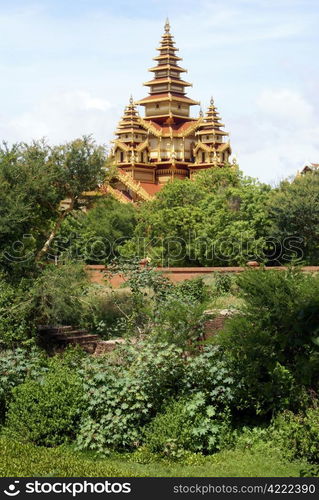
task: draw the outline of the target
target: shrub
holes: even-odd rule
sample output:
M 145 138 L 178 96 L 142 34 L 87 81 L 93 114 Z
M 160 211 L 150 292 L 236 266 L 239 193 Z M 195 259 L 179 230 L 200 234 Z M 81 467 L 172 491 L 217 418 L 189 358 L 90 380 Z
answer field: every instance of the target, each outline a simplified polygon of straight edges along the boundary
M 226 325 L 226 331 L 217 337 L 217 341 L 223 346 L 225 354 L 231 364 L 237 379 L 237 406 L 244 410 L 252 410 L 258 414 L 269 415 L 287 409 L 297 409 L 304 404 L 305 389 L 317 391 L 319 376 L 319 339 L 318 334 L 319 312 L 319 280 L 317 276 L 303 274 L 297 271 L 280 272 L 276 271 L 250 270 L 238 277 L 238 283 L 245 302 L 242 313 L 231 318 Z
M 216 407 L 208 403 L 204 393 L 199 392 L 189 397 L 176 401 L 167 406 L 164 412 L 157 415 L 148 426 L 145 432 L 145 442 L 147 447 L 151 452 L 160 454 L 169 458 L 174 459 L 183 458 L 184 451 L 208 453 L 212 453 L 220 449 L 227 441 L 228 435 L 230 432 L 229 422 L 230 420 L 228 412 L 217 412 Z
M 111 450 L 129 450 L 137 447 L 141 444 L 142 434 L 142 428 L 162 407 L 164 401 L 174 396 L 178 391 L 183 372 L 183 362 L 180 350 L 175 347 L 163 344 L 156 345 L 141 343 L 141 345 L 129 346 L 117 350 L 115 360 L 110 356 L 92 361 L 91 359 L 84 364 L 82 376 L 84 381 L 85 401 L 87 409 L 81 424 L 77 444 L 80 449 L 89 449 L 104 454 Z
M 7 426 L 9 431 L 23 439 L 38 445 L 53 446 L 58 445 L 75 437 L 80 416 L 83 409 L 83 390 L 81 380 L 74 372 L 62 364 L 58 364 L 39 380 L 28 379 L 22 384 L 15 388 L 13 392 L 13 398 L 9 405 L 7 417 Z
M 318 443 L 319 429 L 319 407 L 310 407 L 302 414 L 294 414 L 290 411 L 286 411 L 276 417 L 271 427 L 271 435 L 274 441 L 276 441 L 290 458 L 303 458 L 312 463 L 319 463 L 319 447 Z
M 136 208 L 131 204 L 124 204 L 109 196 L 101 199 L 95 200 L 93 205 L 88 212 L 73 213 L 65 219 L 62 225 L 61 238 L 63 245 L 71 259 L 82 260 L 89 264 L 103 264 L 110 261 L 118 254 L 122 244 L 131 238 L 133 234 L 136 221 Z
M 26 342 L 34 335 L 35 329 L 34 324 L 29 317 L 28 310 L 25 306 L 26 283 L 18 285 L 9 284 L 0 273 L 0 348 L 10 348 L 15 347 L 22 342 Z
M 225 359 L 222 354 L 221 350 L 215 346 L 205 346 L 202 352 L 196 356 L 188 358 L 183 377 L 181 393 L 186 395 L 191 394 L 195 394 L 199 391 L 205 393 L 209 399 L 209 402 L 221 411 L 224 411 L 228 406 L 232 404 L 236 382 L 233 377 L 230 368 L 227 364 Z
M 78 324 L 83 308 L 83 296 L 85 295 L 89 285 L 86 273 L 82 264 L 76 263 L 67 263 L 58 266 L 48 265 L 39 276 L 34 281 L 27 295 L 27 299 L 30 305 L 30 314 L 36 319 L 38 324 Z
M 232 276 L 230 274 L 226 273 L 218 273 L 220 272 L 214 274 L 214 287 L 217 295 L 223 295 L 229 293 L 231 289 L 233 282 Z
M 24 382 L 25 378 L 36 379 L 47 371 L 47 363 L 42 353 L 35 348 L 34 348 L 28 350 L 19 348 L 12 351 L 4 351 L 0 353 L 0 422 L 4 421 L 6 411 L 10 400 L 12 396 L 12 390 L 18 385 Z
M 181 298 L 172 294 L 165 299 L 157 308 L 155 318 L 153 332 L 152 331 L 153 339 L 157 342 L 167 342 L 172 343 L 184 349 L 190 349 L 191 343 L 202 337 L 204 320 L 203 310 L 204 308 L 202 304 Z
M 203 278 L 199 277 L 194 279 L 186 280 L 182 282 L 175 287 L 176 291 L 184 297 L 193 302 L 194 301 L 201 303 L 204 303 L 208 298 L 207 286 L 205 284 Z
M 124 335 L 130 328 L 130 320 L 135 312 L 134 307 L 133 299 L 130 293 L 125 290 L 121 290 L 111 291 L 104 286 L 94 286 L 90 287 L 86 296 L 83 311 L 81 318 L 81 324 L 92 331 L 98 333 L 103 339 L 107 339 Z

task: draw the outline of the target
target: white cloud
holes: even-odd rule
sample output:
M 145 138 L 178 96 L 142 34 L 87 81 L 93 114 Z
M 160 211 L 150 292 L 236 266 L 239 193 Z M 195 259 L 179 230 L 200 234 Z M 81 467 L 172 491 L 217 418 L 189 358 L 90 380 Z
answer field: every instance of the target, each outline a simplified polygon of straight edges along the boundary
M 233 136 L 234 142 L 238 147 L 238 161 L 247 174 L 269 181 L 277 181 L 294 174 L 301 168 L 305 161 L 319 162 L 319 118 L 310 102 L 302 95 L 295 91 L 286 88 L 284 89 L 272 89 L 264 90 L 257 99 L 254 114 L 239 117 L 234 125 L 235 132 Z
M 116 108 L 111 105 L 109 101 L 100 97 L 93 96 L 89 92 L 81 90 L 76 90 L 72 92 L 63 92 L 50 95 L 44 100 L 40 101 L 32 110 L 19 114 L 14 117 L 7 120 L 3 117 L 0 120 L 0 135 L 5 139 L 12 141 L 38 139 L 42 137 L 47 137 L 50 142 L 63 142 L 85 134 L 93 134 L 98 141 L 104 143 L 108 141 L 115 125 L 118 114 Z
M 297 92 L 287 89 L 282 89 L 278 90 L 264 90 L 261 94 L 257 101 L 257 105 L 260 111 L 266 115 L 268 115 L 273 118 L 281 120 L 285 122 L 287 126 L 295 125 L 299 128 L 301 123 L 305 125 L 313 122 L 315 118 L 314 109 L 312 105 L 305 100 L 306 99 Z
M 231 131 L 231 143 L 244 171 L 265 181 L 294 173 L 305 160 L 319 161 L 318 138 L 319 109 L 317 95 L 319 76 L 319 66 L 314 64 L 318 42 L 317 18 L 318 4 L 316 0 L 202 0 L 196 2 L 185 0 L 181 10 L 181 0 L 147 0 L 109 2 L 94 0 L 74 2 L 27 0 L 19 3 L 21 7 L 14 7 L 15 2 L 7 2 L 0 14 L 1 79 L 0 140 L 18 141 L 47 136 L 50 142 L 62 142 L 84 134 L 92 133 L 98 142 L 108 143 L 112 138 L 119 118 L 131 92 L 137 100 L 146 95 L 148 89 L 142 88 L 142 82 L 148 80 L 147 68 L 151 66 L 166 14 L 171 17 L 172 30 L 184 61 L 182 65 L 190 70 L 189 80 L 195 84 L 189 96 L 206 104 L 213 93 L 227 131 Z

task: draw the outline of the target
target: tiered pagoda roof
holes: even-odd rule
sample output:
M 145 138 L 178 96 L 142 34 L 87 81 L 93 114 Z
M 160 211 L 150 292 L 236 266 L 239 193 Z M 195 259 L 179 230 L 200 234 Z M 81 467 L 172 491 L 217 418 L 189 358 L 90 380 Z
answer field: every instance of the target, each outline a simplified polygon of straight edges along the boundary
M 207 135 L 217 136 L 221 137 L 230 135 L 221 128 L 224 127 L 214 102 L 213 98 L 211 98 L 210 104 L 207 112 L 196 132 L 196 135 L 200 136 Z
M 175 178 L 180 179 L 191 178 L 202 169 L 223 167 L 227 164 L 231 153 L 230 144 L 223 139 L 229 134 L 223 130 L 224 126 L 212 99 L 205 117 L 201 109 L 197 117 L 190 117 L 190 106 L 201 104 L 186 96 L 186 89 L 192 85 L 181 76 L 186 70 L 179 65 L 182 59 L 176 55 L 178 50 L 175 46 L 174 38 L 170 32 L 170 26 L 167 19 L 158 50 L 160 54 L 153 59 L 158 63 L 148 70 L 154 74 L 152 79 L 143 84 L 149 88 L 149 96 L 134 103 L 132 96 L 117 127 L 113 151 L 118 173 L 114 187 L 131 201 L 144 200 L 155 195 L 163 185 Z M 139 116 L 135 104 L 141 104 L 144 108 L 143 118 Z
M 128 138 L 131 138 L 134 143 L 134 134 L 139 133 L 137 134 L 147 135 L 147 133 L 140 123 L 140 118 L 137 110 L 133 100 L 133 97 L 131 96 L 128 104 L 125 108 L 124 113 L 120 121 L 116 130 L 116 134 L 120 136 L 124 135 L 128 135 Z
M 190 105 L 198 105 L 199 103 L 185 96 L 186 92 L 185 87 L 192 87 L 191 83 L 181 79 L 181 74 L 188 71 L 178 65 L 178 61 L 183 60 L 175 54 L 179 49 L 175 47 L 174 37 L 170 34 L 170 25 L 168 20 L 166 20 L 160 46 L 156 49 L 161 53 L 153 59 L 159 62 L 157 66 L 150 68 L 149 71 L 154 73 L 154 78 L 143 85 L 150 87 L 149 96 L 138 101 L 137 104 L 144 105 L 153 101 L 159 102 L 168 101 L 175 101 L 184 102 Z

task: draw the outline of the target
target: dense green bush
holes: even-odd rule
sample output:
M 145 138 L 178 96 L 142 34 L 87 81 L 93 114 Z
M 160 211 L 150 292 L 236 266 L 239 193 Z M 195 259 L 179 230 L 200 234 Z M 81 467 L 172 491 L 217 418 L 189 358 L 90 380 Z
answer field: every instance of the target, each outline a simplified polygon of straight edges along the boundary
M 278 189 L 273 190 L 268 202 L 268 208 L 271 225 L 270 232 L 271 236 L 280 243 L 277 252 L 273 252 L 273 260 L 285 264 L 293 257 L 297 260 L 302 261 L 309 265 L 318 265 L 319 253 L 318 239 L 319 233 L 319 175 L 318 171 L 309 172 L 305 175 L 296 176 L 292 181 L 284 180 L 280 185 Z
M 12 396 L 12 389 L 25 381 L 26 377 L 32 379 L 36 379 L 47 371 L 47 361 L 44 356 L 43 353 L 36 349 L 37 348 L 25 349 L 18 348 L 11 351 L 2 351 L 0 354 L 0 422 L 4 422 L 5 413 L 9 402 Z
M 29 306 L 26 302 L 25 297 L 31 284 L 25 280 L 19 284 L 11 284 L 6 281 L 4 276 L 0 274 L 0 348 L 8 348 L 15 347 L 23 342 L 27 342 L 35 334 L 35 325 L 32 317 L 30 317 L 29 310 Z
M 112 355 L 99 359 L 85 361 L 81 375 L 84 381 L 85 401 L 87 409 L 83 417 L 77 442 L 80 449 L 88 449 L 103 453 L 112 450 L 134 449 L 143 443 L 143 427 L 160 412 L 163 412 L 170 399 L 181 397 L 190 399 L 187 407 L 191 415 L 193 407 L 198 423 L 201 413 L 208 413 L 201 424 L 205 434 L 206 444 L 200 441 L 191 449 L 199 451 L 201 445 L 207 452 L 218 446 L 217 435 L 221 430 L 211 428 L 209 419 L 213 417 L 221 426 L 224 419 L 229 416 L 229 405 L 232 399 L 232 387 L 233 381 L 222 361 L 218 361 L 219 351 L 213 347 L 207 347 L 204 352 L 197 357 L 185 359 L 182 355 L 182 350 L 171 344 L 148 342 L 142 342 L 136 345 L 127 346 L 117 349 Z M 213 435 L 216 430 L 216 444 L 213 443 Z M 199 393 L 201 398 L 196 399 Z
M 146 446 L 151 452 L 160 454 L 169 458 L 178 459 L 183 457 L 184 451 L 200 452 L 205 454 L 215 452 L 227 443 L 228 438 L 230 434 L 230 416 L 228 411 L 217 411 L 217 408 L 209 403 L 205 394 L 200 391 L 190 396 L 174 402 L 167 406 L 164 412 L 157 415 L 148 426 L 145 432 L 145 442 Z
M 223 295 L 230 292 L 233 282 L 233 277 L 228 273 L 215 273 L 214 276 L 214 291 L 215 291 L 217 295 Z
M 126 261 L 119 259 L 110 268 L 110 273 L 119 273 L 126 278 L 125 287 L 131 290 L 130 300 L 131 310 L 127 314 L 123 307 L 118 307 L 123 313 L 118 323 L 122 329 L 131 335 L 142 334 L 152 334 L 154 342 L 171 342 L 185 349 L 189 349 L 190 343 L 200 337 L 202 333 L 204 304 L 207 297 L 206 287 L 202 279 L 190 280 L 175 286 L 171 281 L 150 266 L 141 266 L 138 260 Z M 116 300 L 117 294 L 113 294 Z
M 56 244 L 57 252 L 63 251 L 69 255 L 73 260 L 82 260 L 89 264 L 103 264 L 110 261 L 118 255 L 121 245 L 132 237 L 136 221 L 137 209 L 131 204 L 123 204 L 110 196 L 98 200 L 90 210 L 86 213 L 76 213 L 64 221 L 62 228 L 60 240 L 58 239 Z
M 176 180 L 166 184 L 153 201 L 142 206 L 139 212 L 133 238 L 124 245 L 121 251 L 124 255 L 145 257 L 145 253 L 159 266 L 213 266 L 237 265 L 255 257 L 259 252 L 262 256 L 269 223 L 268 211 L 266 204 L 271 188 L 243 175 L 235 165 L 229 165 L 222 169 L 208 169 L 198 174 L 193 181 Z
M 83 265 L 79 263 L 67 262 L 62 265 L 56 266 L 49 264 L 33 282 L 31 287 L 28 292 L 26 299 L 30 305 L 29 306 L 32 315 L 36 320 L 38 324 L 78 324 L 83 307 L 83 299 L 89 286 L 88 280 Z
M 304 413 L 296 414 L 289 411 L 284 412 L 276 417 L 271 427 L 271 437 L 285 452 L 291 458 L 303 458 L 312 463 L 319 463 L 319 407 L 309 407 Z
M 294 271 L 281 272 L 275 271 L 252 270 L 241 274 L 238 278 L 240 294 L 246 302 L 241 313 L 229 320 L 226 325 L 226 332 L 219 335 L 217 341 L 223 346 L 225 355 L 229 360 L 237 379 L 237 404 L 240 409 L 252 410 L 258 414 L 271 414 L 288 408 L 296 409 L 302 404 L 306 404 L 304 389 L 317 391 L 319 376 L 319 280 L 317 276 Z
M 38 445 L 54 446 L 75 438 L 79 420 L 83 410 L 83 390 L 81 378 L 62 363 L 51 367 L 50 371 L 39 379 L 35 380 L 28 379 L 13 390 L 13 397 L 9 405 L 7 416 L 7 427 L 9 431 L 21 439 L 26 440 Z
M 181 298 L 172 294 L 157 307 L 152 335 L 155 342 L 168 342 L 179 346 L 184 349 L 190 349 L 191 344 L 202 337 L 203 333 L 204 315 L 203 316 L 204 308 L 202 304 Z
M 92 285 L 89 289 L 83 301 L 83 309 L 80 321 L 81 325 L 98 334 L 104 339 L 108 339 L 114 337 L 120 337 L 128 332 L 132 316 L 135 314 L 133 297 L 129 291 L 120 289 L 116 290 L 112 290 L 102 285 Z
M 120 450 L 136 448 L 141 444 L 141 429 L 161 408 L 164 401 L 175 395 L 178 391 L 183 372 L 183 362 L 180 350 L 173 346 L 162 344 L 148 344 L 142 343 L 134 346 L 127 346 L 117 350 L 114 361 L 111 356 L 94 360 L 90 359 L 84 365 L 82 376 L 84 384 L 86 411 L 81 424 L 77 442 L 80 449 L 88 449 L 103 453 L 113 449 Z
M 20 346 L 22 341 L 25 345 L 36 338 L 37 324 L 78 324 L 86 303 L 85 297 L 90 285 L 87 278 L 83 265 L 78 263 L 66 262 L 65 264 L 57 266 L 50 264 L 40 271 L 34 279 L 23 279 L 13 284 L 8 282 L 0 275 L 0 347 L 9 348 Z
M 208 399 L 210 404 L 212 404 L 222 412 L 231 405 L 233 401 L 236 382 L 226 361 L 218 347 L 210 345 L 204 347 L 203 351 L 198 355 L 187 359 L 182 385 L 182 394 L 186 395 L 191 394 L 195 394 L 199 391 L 204 393 Z
M 193 279 L 185 280 L 178 284 L 175 288 L 175 292 L 183 297 L 187 298 L 188 300 L 203 303 L 208 300 L 208 288 L 205 284 L 203 278 L 199 277 Z

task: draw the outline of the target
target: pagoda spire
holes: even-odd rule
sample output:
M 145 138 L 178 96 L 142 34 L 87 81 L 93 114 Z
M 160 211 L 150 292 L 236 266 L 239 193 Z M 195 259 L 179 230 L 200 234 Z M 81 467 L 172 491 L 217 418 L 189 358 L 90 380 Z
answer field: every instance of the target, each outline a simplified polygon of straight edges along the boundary
M 158 64 L 148 70 L 154 74 L 153 79 L 143 84 L 149 87 L 149 96 L 136 103 L 146 107 L 145 114 L 145 118 L 158 119 L 159 122 L 169 119 L 171 123 L 189 116 L 189 106 L 199 104 L 198 102 L 186 97 L 186 88 L 192 86 L 192 84 L 182 79 L 181 74 L 188 71 L 178 65 L 182 59 L 176 55 L 179 49 L 175 45 L 174 38 L 170 30 L 170 24 L 167 18 L 164 27 L 164 31 L 158 48 L 159 54 L 154 59 Z M 155 105 L 155 114 L 154 109 L 153 102 Z M 163 110 L 158 112 L 157 109 Z
M 221 130 L 220 129 L 225 126 L 223 125 L 225 124 L 221 123 L 221 119 L 218 112 L 217 107 L 215 106 L 213 97 L 211 97 L 210 102 L 210 104 L 206 113 L 202 127 L 204 127 L 206 131 L 207 130 L 211 130 L 217 133 L 225 136 L 229 134 L 228 133 Z M 205 133 L 207 132 L 202 132 Z
M 229 134 L 222 129 L 224 125 L 221 121 L 217 108 L 214 103 L 213 97 L 211 97 L 209 106 L 205 115 L 202 119 L 195 134 L 198 140 L 197 151 L 197 157 L 196 162 L 205 165 L 225 165 L 228 161 L 231 151 L 230 144 L 223 139 L 229 135 Z
M 139 134 L 145 137 L 146 133 L 140 122 L 140 117 L 137 110 L 136 106 L 134 103 L 132 93 L 129 100 L 129 104 L 125 107 L 123 115 L 118 125 L 116 132 L 118 138 L 124 142 L 128 142 L 127 140 L 132 136 L 132 140 L 130 142 L 136 142 L 136 134 Z

